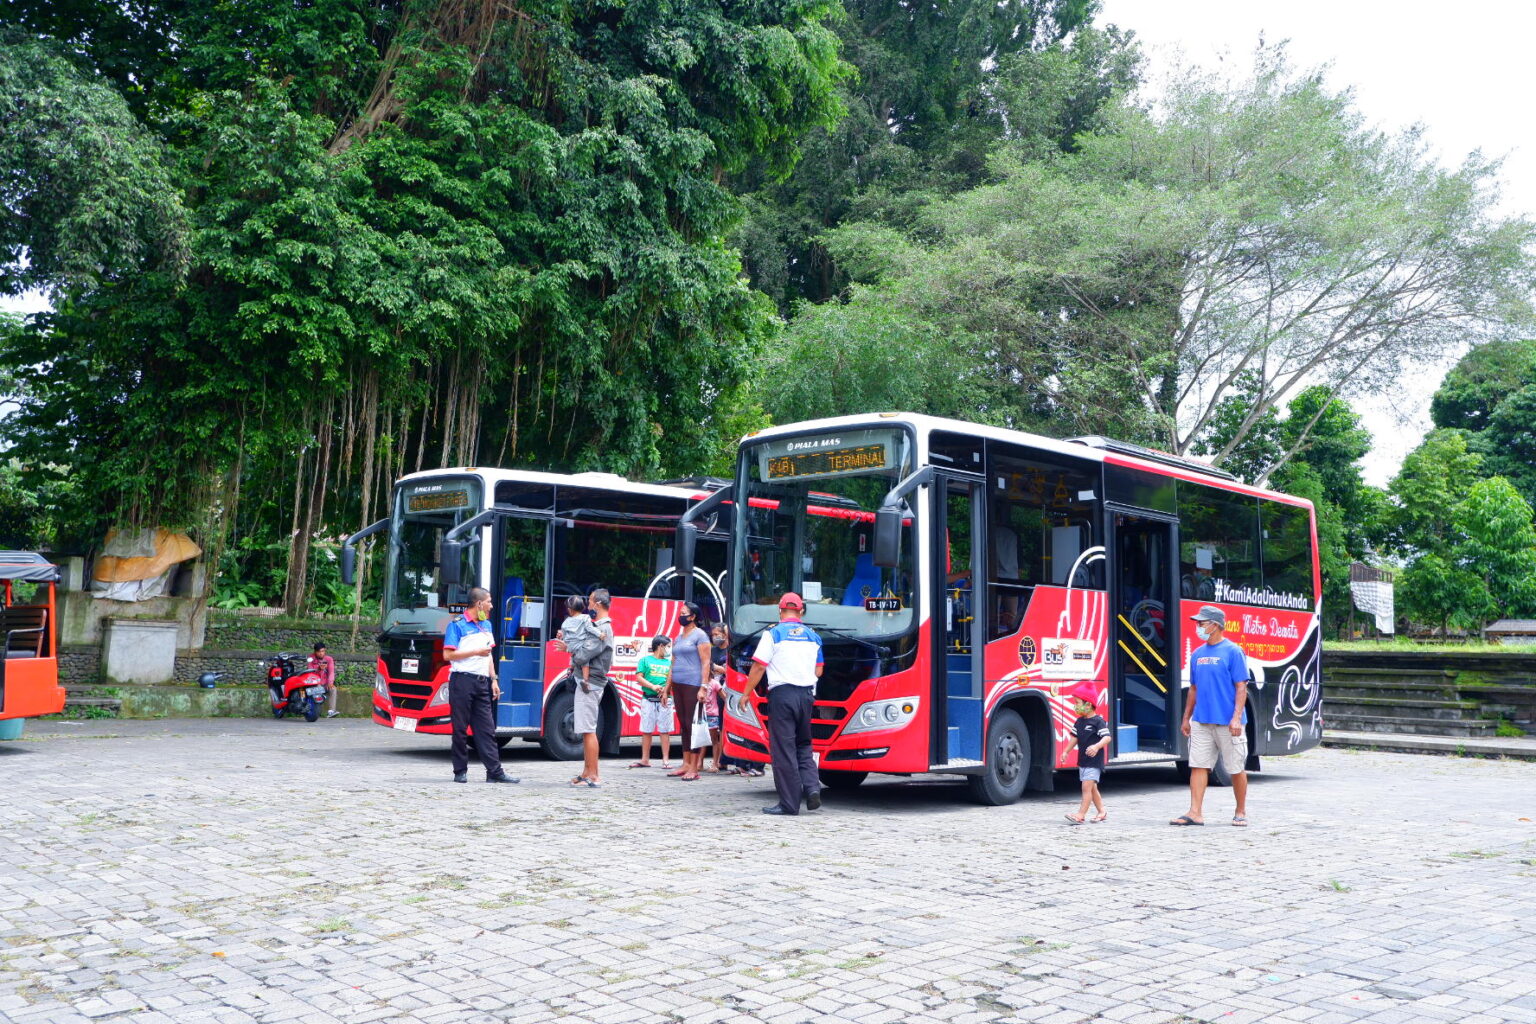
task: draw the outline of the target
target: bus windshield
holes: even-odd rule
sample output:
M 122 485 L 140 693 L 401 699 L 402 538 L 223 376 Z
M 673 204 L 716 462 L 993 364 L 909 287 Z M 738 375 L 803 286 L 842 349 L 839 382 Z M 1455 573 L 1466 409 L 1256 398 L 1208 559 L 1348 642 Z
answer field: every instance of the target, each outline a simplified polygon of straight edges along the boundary
M 899 567 L 877 568 L 873 561 L 874 513 L 910 461 L 906 433 L 892 429 L 842 431 L 835 435 L 768 440 L 742 448 L 732 583 L 733 631 L 748 636 L 778 621 L 777 598 L 787 590 L 801 594 L 806 603 L 805 622 L 830 634 L 865 638 L 901 634 L 913 625 L 913 547 L 910 525 L 903 532 Z
M 476 545 L 463 549 L 459 585 L 443 585 L 439 574 L 441 543 L 446 532 L 482 510 L 482 487 L 472 478 L 457 477 L 405 483 L 397 489 L 390 540 L 387 581 L 384 595 L 382 629 L 410 632 L 442 632 L 455 613 L 453 605 L 463 606 L 469 588 L 477 584 Z

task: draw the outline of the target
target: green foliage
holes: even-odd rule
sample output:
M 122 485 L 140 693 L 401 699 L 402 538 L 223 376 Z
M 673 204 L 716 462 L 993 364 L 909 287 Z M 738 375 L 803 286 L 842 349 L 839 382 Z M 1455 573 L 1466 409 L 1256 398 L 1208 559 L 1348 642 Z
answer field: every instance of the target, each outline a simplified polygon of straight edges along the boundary
M 274 8 L 251 1 L 137 4 L 130 20 L 112 3 L 18 4 L 18 24 L 67 48 L 95 78 L 30 43 L 21 61 L 6 51 L 0 123 L 27 129 L 0 144 L 11 183 L 45 171 L 60 196 L 0 237 L 12 264 L 30 246 L 30 278 L 57 290 L 55 309 L 0 343 L 0 367 L 46 366 L 4 428 L 29 471 L 66 473 L 98 500 L 93 535 L 113 520 L 193 527 L 218 551 L 221 535 L 250 539 L 220 599 L 238 603 L 270 590 L 268 548 L 285 543 L 287 601 L 309 583 L 326 605 L 342 604 L 307 562 L 310 543 L 377 513 L 389 481 L 405 469 L 444 464 L 522 464 L 643 474 L 689 472 L 718 459 L 722 432 L 753 416 L 740 382 L 776 326 L 771 304 L 747 287 L 728 237 L 742 209 L 721 178 L 750 164 L 778 176 L 792 169 L 806 131 L 835 123 L 847 66 L 838 58 L 831 0 L 785 5 L 755 0 L 726 7 L 662 3 L 481 5 L 462 0 L 380 4 L 341 0 Z M 33 107 L 55 93 L 74 102 L 68 126 L 99 120 L 115 150 L 91 149 Z M 741 416 L 717 415 L 721 396 L 733 396 Z M 82 273 L 114 260 L 135 272 Z
M 1436 554 L 1430 553 L 1420 556 L 1397 578 L 1396 603 L 1401 613 L 1410 619 L 1422 622 L 1439 622 L 1444 637 L 1450 629 L 1475 629 L 1495 610 L 1485 583 L 1477 574 Z
M 892 263 L 877 232 L 846 223 L 829 237 L 854 249 L 860 237 L 876 244 L 840 258 L 857 280 L 876 281 L 916 305 L 964 291 L 944 319 L 987 341 L 973 357 L 990 375 L 1019 382 L 1026 408 L 1072 426 L 1099 419 L 1103 430 L 1150 437 L 1166 450 L 1189 451 L 1230 396 L 1242 398 L 1225 443 L 1211 454 L 1221 464 L 1254 433 L 1274 425 L 1266 414 L 1301 388 L 1321 383 L 1324 395 L 1343 397 L 1380 388 L 1414 362 L 1528 316 L 1525 287 L 1533 225 L 1487 215 L 1496 187 L 1496 167 L 1474 158 L 1455 171 L 1440 170 L 1415 133 L 1387 136 L 1366 128 L 1348 93 L 1328 89 L 1319 75 L 1295 73 L 1278 50 L 1261 50 L 1250 78 L 1232 83 L 1192 72 L 1171 83 L 1164 103 L 1152 111 L 1121 103 L 1105 108 L 1100 129 L 1075 137 L 1075 152 L 1040 161 L 1031 147 L 1014 146 L 993 155 L 987 183 L 924 206 L 910 224 L 890 216 L 915 252 Z M 1106 382 L 1113 382 L 1113 405 L 1099 400 Z M 877 268 L 874 278 L 857 274 L 860 265 Z
M 0 293 L 16 294 L 39 286 L 59 291 L 162 266 L 179 275 L 187 260 L 184 212 L 159 140 L 136 120 L 119 93 L 71 64 L 60 47 L 29 39 L 11 29 L 0 30 L 0 205 L 7 213 L 0 221 Z
M 1531 383 L 1511 392 L 1497 403 L 1489 417 L 1487 426 L 1469 441 L 1469 445 L 1484 454 L 1488 473 L 1505 476 L 1529 502 L 1536 501 L 1536 383 Z
M 1529 616 L 1536 613 L 1536 530 L 1532 523 L 1532 508 L 1509 481 L 1497 476 L 1474 483 L 1454 514 L 1459 536 L 1453 550 L 1462 565 L 1479 575 L 1486 587 L 1493 606 L 1492 616 Z
M 1483 456 L 1468 450 L 1465 432 L 1445 428 L 1431 431 L 1420 445 L 1406 456 L 1399 472 L 1390 483 L 1389 490 L 1396 503 L 1388 519 L 1388 541 L 1392 549 L 1402 554 L 1429 553 L 1447 556 L 1456 538 L 1454 514 L 1473 486 L 1483 475 Z
M 1448 372 L 1431 400 L 1430 411 L 1434 427 L 1479 431 L 1487 428 L 1496 409 L 1505 399 L 1528 385 L 1536 384 L 1536 340 L 1495 340 L 1474 348 Z

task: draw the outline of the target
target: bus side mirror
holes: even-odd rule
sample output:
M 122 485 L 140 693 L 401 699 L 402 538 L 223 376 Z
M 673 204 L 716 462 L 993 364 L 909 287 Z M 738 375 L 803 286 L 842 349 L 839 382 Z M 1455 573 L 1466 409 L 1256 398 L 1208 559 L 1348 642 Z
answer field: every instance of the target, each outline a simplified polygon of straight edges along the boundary
M 460 569 L 464 544 L 462 542 L 444 539 L 440 546 L 441 550 L 439 572 L 439 584 L 446 587 L 461 584 Z
M 685 581 L 691 579 L 694 571 L 698 529 L 693 522 L 683 522 L 678 525 L 676 533 L 676 550 L 674 556 L 674 568 L 678 576 Z
M 340 570 L 341 582 L 347 586 L 355 585 L 356 567 L 356 549 L 348 545 L 344 545 L 341 550 L 340 557 Z
M 882 568 L 896 568 L 900 561 L 900 544 L 903 514 L 899 507 L 883 506 L 876 512 L 874 528 L 872 559 L 875 566 Z

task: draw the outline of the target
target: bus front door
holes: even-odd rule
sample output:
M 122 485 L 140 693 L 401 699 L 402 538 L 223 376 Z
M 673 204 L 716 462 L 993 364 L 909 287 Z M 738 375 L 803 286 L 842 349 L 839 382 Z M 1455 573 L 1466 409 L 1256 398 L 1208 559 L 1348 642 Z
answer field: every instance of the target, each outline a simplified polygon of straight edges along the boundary
M 942 595 L 935 605 L 933 627 L 935 645 L 930 762 L 934 764 L 981 761 L 984 746 L 983 679 L 981 664 L 984 642 L 978 582 L 985 579 L 980 539 L 985 498 L 980 480 L 941 474 L 934 485 L 938 534 L 932 571 L 934 584 L 928 592 Z
M 1135 730 L 1121 733 L 1125 741 L 1116 743 L 1116 757 L 1135 752 L 1176 754 L 1180 748 L 1175 716 L 1180 712 L 1176 671 L 1179 603 L 1174 595 L 1174 577 L 1177 563 L 1173 556 L 1175 524 L 1170 520 L 1117 512 L 1112 514 L 1114 563 L 1113 586 L 1111 715 L 1115 726 L 1131 726 Z
M 501 555 L 501 575 L 496 617 L 499 621 L 500 644 L 498 666 L 501 695 L 497 712 L 497 723 L 499 728 L 534 729 L 541 726 L 543 713 L 545 638 L 550 615 L 546 603 L 546 574 L 549 521 L 541 519 L 503 518 L 496 529 Z

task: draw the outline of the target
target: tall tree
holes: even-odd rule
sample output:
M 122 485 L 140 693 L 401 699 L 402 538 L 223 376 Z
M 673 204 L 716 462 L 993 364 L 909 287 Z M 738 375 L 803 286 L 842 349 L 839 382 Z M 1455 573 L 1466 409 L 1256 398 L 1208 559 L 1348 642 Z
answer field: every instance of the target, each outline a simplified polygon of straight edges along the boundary
M 841 110 L 834 86 L 847 70 L 838 57 L 832 1 L 679 6 L 664 1 L 486 4 L 473 0 L 330 0 L 276 7 L 247 0 L 136 4 L 132 30 L 113 3 L 20 1 L 20 23 L 53 38 L 125 98 L 141 133 L 156 137 L 189 223 L 185 276 L 167 265 L 60 287 L 56 308 L 0 353 L 0 364 L 51 366 L 5 429 L 29 464 L 66 469 L 102 500 L 102 519 L 198 526 L 216 538 L 232 525 L 257 551 L 285 551 L 288 603 L 301 611 L 312 541 L 377 514 L 392 477 L 427 465 L 525 463 L 641 473 L 695 469 L 717 453 L 715 398 L 730 391 L 773 325 L 772 308 L 743 283 L 739 257 L 726 241 L 742 209 L 723 181 L 752 163 L 787 173 L 809 128 L 834 124 Z M 68 139 L 61 127 L 46 141 L 58 150 Z
M 993 163 L 996 181 L 932 206 L 906 234 L 919 256 L 884 265 L 879 281 L 923 304 L 951 288 L 959 324 L 988 341 L 975 357 L 1034 393 L 1033 404 L 1076 416 L 1085 403 L 1074 392 L 1076 377 L 1109 367 L 1122 384 L 1120 405 L 1140 406 L 1160 448 L 1191 451 L 1225 400 L 1258 374 L 1248 410 L 1214 459 L 1224 463 L 1276 406 L 1314 384 L 1341 398 L 1379 390 L 1414 365 L 1464 343 L 1498 337 L 1530 319 L 1526 290 L 1534 225 L 1523 219 L 1494 216 L 1498 165 L 1474 156 L 1450 172 L 1434 163 L 1418 130 L 1392 135 L 1368 130 L 1348 93 L 1330 89 L 1319 73 L 1295 73 L 1278 50 L 1263 49 L 1250 77 L 1235 83 L 1188 71 L 1152 109 L 1123 103 L 1105 115 L 1105 129 L 1077 137 L 1077 151 L 1048 161 L 1001 157 Z M 890 241 L 853 224 L 835 231 L 854 245 L 861 239 L 889 248 Z M 1311 434 L 1303 429 L 1290 447 L 1297 452 Z

